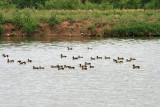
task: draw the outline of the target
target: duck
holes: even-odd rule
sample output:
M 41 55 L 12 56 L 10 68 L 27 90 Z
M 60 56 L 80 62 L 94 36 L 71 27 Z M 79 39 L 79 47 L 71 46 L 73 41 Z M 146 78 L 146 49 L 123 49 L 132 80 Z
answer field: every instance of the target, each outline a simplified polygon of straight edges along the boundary
M 70 66 L 64 65 L 64 68 L 68 68 Z
M 130 58 L 130 60 L 137 60 L 134 58 Z
M 58 68 L 58 65 L 55 66 L 51 65 L 51 68 Z
M 132 67 L 133 65 L 133 69 L 140 69 L 140 66 L 135 66 L 133 63 Z
M 29 63 L 33 61 L 29 59 L 26 61 L 29 62 Z
M 44 69 L 44 67 L 39 66 L 38 69 Z
M 20 61 L 18 61 L 20 65 L 23 65 L 27 63 L 25 61 L 23 62 L 19 60 Z
M 92 50 L 94 48 L 87 47 L 88 50 Z
M 2 54 L 3 57 L 9 57 L 9 55 Z
M 83 68 L 88 67 L 85 65 L 79 64 L 79 66 Z
M 126 62 L 131 62 L 131 60 L 127 59 L 126 58 Z
M 90 68 L 94 68 L 95 67 L 90 65 Z
M 118 57 L 118 60 L 124 60 L 124 58 L 122 58 Z
M 68 56 L 65 56 L 61 54 L 61 58 L 66 58 Z
M 40 69 L 37 67 L 33 66 L 33 69 Z
M 83 56 L 78 56 L 78 58 L 83 58 Z
M 78 57 L 74 57 L 73 55 L 72 59 L 74 60 L 78 60 Z
M 68 50 L 72 50 L 72 48 L 68 47 L 67 46 Z
M 58 70 L 64 70 L 64 68 L 62 67 L 58 67 Z
M 14 61 L 15 60 L 11 60 L 7 59 L 8 64 L 9 63 L 13 63 Z
M 123 61 L 117 61 L 117 60 L 114 62 L 119 63 L 123 63 Z
M 19 63 L 23 61 L 19 60 L 17 62 Z
M 116 62 L 118 60 L 113 59 L 113 62 Z
M 75 69 L 75 67 L 68 66 L 70 67 L 67 68 L 71 69 Z
M 102 57 L 97 57 L 99 56 L 95 57 L 98 59 L 102 59 Z
M 85 65 L 91 65 L 91 63 L 89 63 L 85 62 Z
M 82 70 L 87 70 L 87 68 L 86 67 L 82 67 Z
M 105 55 L 105 59 L 110 59 L 110 57 L 106 57 Z
M 91 57 L 91 60 L 95 60 L 95 58 Z

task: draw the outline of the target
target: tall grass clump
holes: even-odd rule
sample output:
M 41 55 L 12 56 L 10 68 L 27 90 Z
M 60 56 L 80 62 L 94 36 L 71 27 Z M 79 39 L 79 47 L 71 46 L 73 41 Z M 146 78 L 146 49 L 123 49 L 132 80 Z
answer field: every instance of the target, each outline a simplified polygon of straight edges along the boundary
M 29 10 L 23 10 L 25 11 L 18 12 L 14 12 L 13 15 L 13 19 L 14 17 L 13 22 L 19 25 L 19 27 L 23 27 L 25 30 L 27 34 L 29 34 L 34 33 L 35 29 L 39 26 L 39 22 L 32 17 L 30 13 L 30 12 L 27 11 Z
M 58 24 L 58 20 L 56 16 L 56 14 L 53 10 L 51 13 L 51 18 L 50 16 L 49 23 L 50 25 L 54 25 Z
M 4 33 L 4 28 L 1 24 L 0 27 L 0 34 Z
M 124 25 L 119 25 L 114 27 L 114 28 L 107 32 L 107 34 L 110 34 L 118 36 L 145 36 L 149 34 L 150 33 L 153 35 L 160 35 L 160 23 L 154 22 L 146 22 L 148 23 L 144 22 L 137 22 L 133 23 L 132 21 L 132 23 Z
M 0 11 L 0 24 L 3 24 L 5 21 L 2 13 Z

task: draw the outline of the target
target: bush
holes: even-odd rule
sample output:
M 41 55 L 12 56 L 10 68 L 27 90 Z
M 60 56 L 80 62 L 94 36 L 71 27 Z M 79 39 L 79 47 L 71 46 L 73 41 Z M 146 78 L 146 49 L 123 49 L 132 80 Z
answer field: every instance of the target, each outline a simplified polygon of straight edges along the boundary
M 0 1 L 0 9 L 13 9 L 17 6 L 13 4 L 9 4 L 7 1 Z
M 111 34 L 116 35 L 131 36 L 135 35 L 133 36 L 144 36 L 150 34 L 148 33 L 152 33 L 152 35 L 160 35 L 160 23 L 154 22 L 147 22 L 149 23 L 141 22 L 134 22 L 136 23 L 131 23 L 127 25 L 116 26 L 111 30 Z
M 23 10 L 25 11 L 19 12 L 18 11 L 13 13 L 13 19 L 14 17 L 13 22 L 15 23 L 19 25 L 19 26 L 24 28 L 26 32 L 26 33 L 30 34 L 34 32 L 37 27 L 38 25 L 39 27 L 39 25 L 38 21 L 31 17 L 31 15 L 27 10 Z
M 5 21 L 2 13 L 0 11 L 0 24 L 3 24 Z
M 0 34 L 4 33 L 4 28 L 1 24 L 0 27 Z
M 94 30 L 94 26 L 92 25 L 90 25 L 86 28 L 88 28 L 88 30 Z
M 51 15 L 50 20 L 49 18 L 49 23 L 50 25 L 54 25 L 58 24 L 58 22 L 55 12 L 52 12 Z

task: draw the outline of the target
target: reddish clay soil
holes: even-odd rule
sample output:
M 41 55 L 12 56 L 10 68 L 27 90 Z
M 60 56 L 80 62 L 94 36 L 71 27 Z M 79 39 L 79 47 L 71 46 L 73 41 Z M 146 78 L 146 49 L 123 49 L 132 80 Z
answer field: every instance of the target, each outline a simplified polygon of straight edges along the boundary
M 113 26 L 113 25 L 102 24 L 100 25 L 97 24 L 94 28 L 94 30 L 88 30 L 88 26 L 93 24 L 95 22 L 87 20 L 83 22 L 79 22 L 71 23 L 67 21 L 65 21 L 57 25 L 53 26 L 52 26 L 47 23 L 41 23 L 41 25 L 34 31 L 36 32 L 30 35 L 35 36 L 83 36 L 98 35 L 102 33 L 103 33 L 103 32 L 105 28 L 105 27 L 109 28 Z M 17 25 L 10 23 L 8 23 L 3 25 L 5 29 L 5 32 L 1 35 L 6 36 L 26 36 L 28 35 L 23 28 L 19 28 Z

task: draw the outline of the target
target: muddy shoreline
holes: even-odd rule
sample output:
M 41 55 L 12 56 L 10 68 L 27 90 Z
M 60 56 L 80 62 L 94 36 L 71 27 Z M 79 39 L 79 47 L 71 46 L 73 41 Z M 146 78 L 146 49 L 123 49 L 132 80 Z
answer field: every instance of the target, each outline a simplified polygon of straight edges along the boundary
M 135 35 L 126 36 L 122 35 L 113 35 L 111 34 L 105 35 L 104 29 L 106 28 L 106 25 L 108 29 L 112 29 L 114 26 L 114 24 L 106 24 L 106 23 L 102 25 L 97 25 L 93 28 L 95 29 L 88 29 L 88 26 L 94 22 L 90 21 L 80 22 L 75 23 L 71 23 L 67 21 L 65 21 L 61 23 L 54 26 L 47 23 L 41 23 L 39 27 L 38 26 L 34 33 L 28 34 L 26 33 L 24 29 L 19 27 L 17 24 L 9 23 L 3 24 L 3 26 L 5 30 L 4 32 L 0 37 L 25 37 L 29 36 L 36 37 L 70 37 L 148 37 L 153 36 L 160 37 L 160 35 L 155 35 L 151 33 L 146 34 L 145 36 Z

